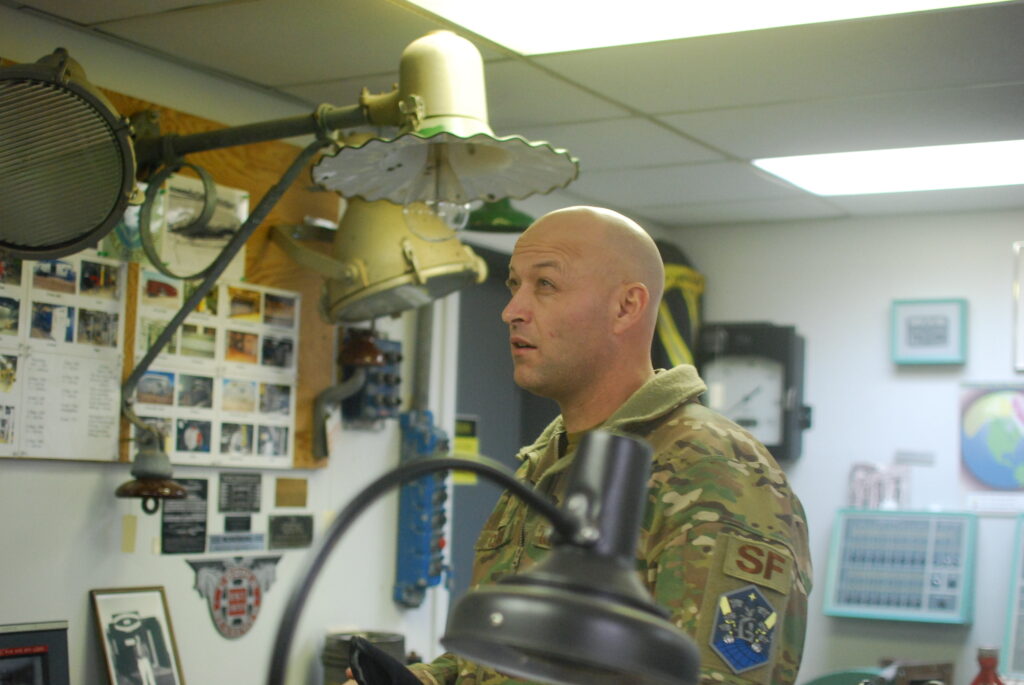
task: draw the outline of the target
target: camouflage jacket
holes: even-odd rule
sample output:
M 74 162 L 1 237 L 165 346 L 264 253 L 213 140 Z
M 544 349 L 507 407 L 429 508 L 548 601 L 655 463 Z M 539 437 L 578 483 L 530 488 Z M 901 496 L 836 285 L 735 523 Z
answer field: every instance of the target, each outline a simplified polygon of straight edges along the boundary
M 803 649 L 811 568 L 804 511 L 781 469 L 764 447 L 743 429 L 697 402 L 705 387 L 692 366 L 684 365 L 659 373 L 636 392 L 601 427 L 642 437 L 654 446 L 653 464 L 638 551 L 638 570 L 656 601 L 671 611 L 673 621 L 695 640 L 701 654 L 701 683 L 763 684 L 782 685 L 794 683 Z M 550 549 L 547 524 L 542 517 L 505 492 L 484 527 L 475 546 L 473 584 L 488 583 L 530 567 Z M 557 451 L 565 429 L 560 416 L 549 425 L 534 444 L 521 450 L 518 476 L 561 501 L 574 451 L 560 458 Z M 451 654 L 444 654 L 432 663 L 411 667 L 420 680 L 431 685 L 510 685 L 527 682 L 507 677 Z

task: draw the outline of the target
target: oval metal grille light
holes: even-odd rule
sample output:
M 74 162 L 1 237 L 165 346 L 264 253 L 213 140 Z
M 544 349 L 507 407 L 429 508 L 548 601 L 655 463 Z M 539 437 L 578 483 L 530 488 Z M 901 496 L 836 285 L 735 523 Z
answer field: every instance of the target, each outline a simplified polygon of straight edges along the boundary
M 72 253 L 99 241 L 121 218 L 134 185 L 135 163 L 128 128 L 104 97 L 84 79 L 84 74 L 62 49 L 32 65 L 0 68 L 0 248 L 26 258 L 50 258 Z

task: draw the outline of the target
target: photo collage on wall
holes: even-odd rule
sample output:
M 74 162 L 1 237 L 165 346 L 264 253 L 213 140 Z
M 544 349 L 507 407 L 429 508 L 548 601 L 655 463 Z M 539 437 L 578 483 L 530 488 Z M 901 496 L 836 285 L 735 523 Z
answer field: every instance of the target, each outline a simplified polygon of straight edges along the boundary
M 120 405 L 120 381 L 123 356 L 123 341 L 125 264 L 99 256 L 93 249 L 52 260 L 21 260 L 6 254 L 0 255 L 0 455 L 66 459 L 117 460 Z
M 137 384 L 135 410 L 141 419 L 158 426 L 167 438 L 167 451 L 173 463 L 184 464 L 270 468 L 291 468 L 293 464 L 294 421 L 300 297 L 296 292 L 245 283 L 221 284 L 200 302 Z M 195 282 L 183 282 L 146 269 L 140 271 L 136 355 L 144 354 L 185 300 L 195 291 Z

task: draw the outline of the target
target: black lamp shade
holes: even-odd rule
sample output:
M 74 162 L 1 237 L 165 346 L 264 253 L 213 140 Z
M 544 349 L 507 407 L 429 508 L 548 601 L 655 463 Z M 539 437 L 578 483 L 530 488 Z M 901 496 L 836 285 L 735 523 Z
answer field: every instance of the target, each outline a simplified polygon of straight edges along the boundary
M 690 639 L 668 620 L 668 613 L 656 605 L 640 581 L 635 568 L 635 554 L 650 465 L 650 447 L 638 441 L 604 432 L 590 432 L 580 444 L 563 508 L 581 516 L 583 534 L 576 540 L 560 540 L 549 555 L 529 571 L 478 587 L 455 604 L 442 643 L 451 651 L 511 675 L 570 685 L 691 685 L 698 682 L 699 653 Z

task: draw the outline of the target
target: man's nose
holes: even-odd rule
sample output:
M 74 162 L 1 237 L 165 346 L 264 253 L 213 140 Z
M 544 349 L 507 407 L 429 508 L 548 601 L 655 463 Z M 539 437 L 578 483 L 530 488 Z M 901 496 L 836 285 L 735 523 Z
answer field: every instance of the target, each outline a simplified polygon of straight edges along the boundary
M 502 322 L 508 324 L 525 320 L 525 310 L 517 293 L 516 295 L 512 295 L 509 301 L 501 313 Z

